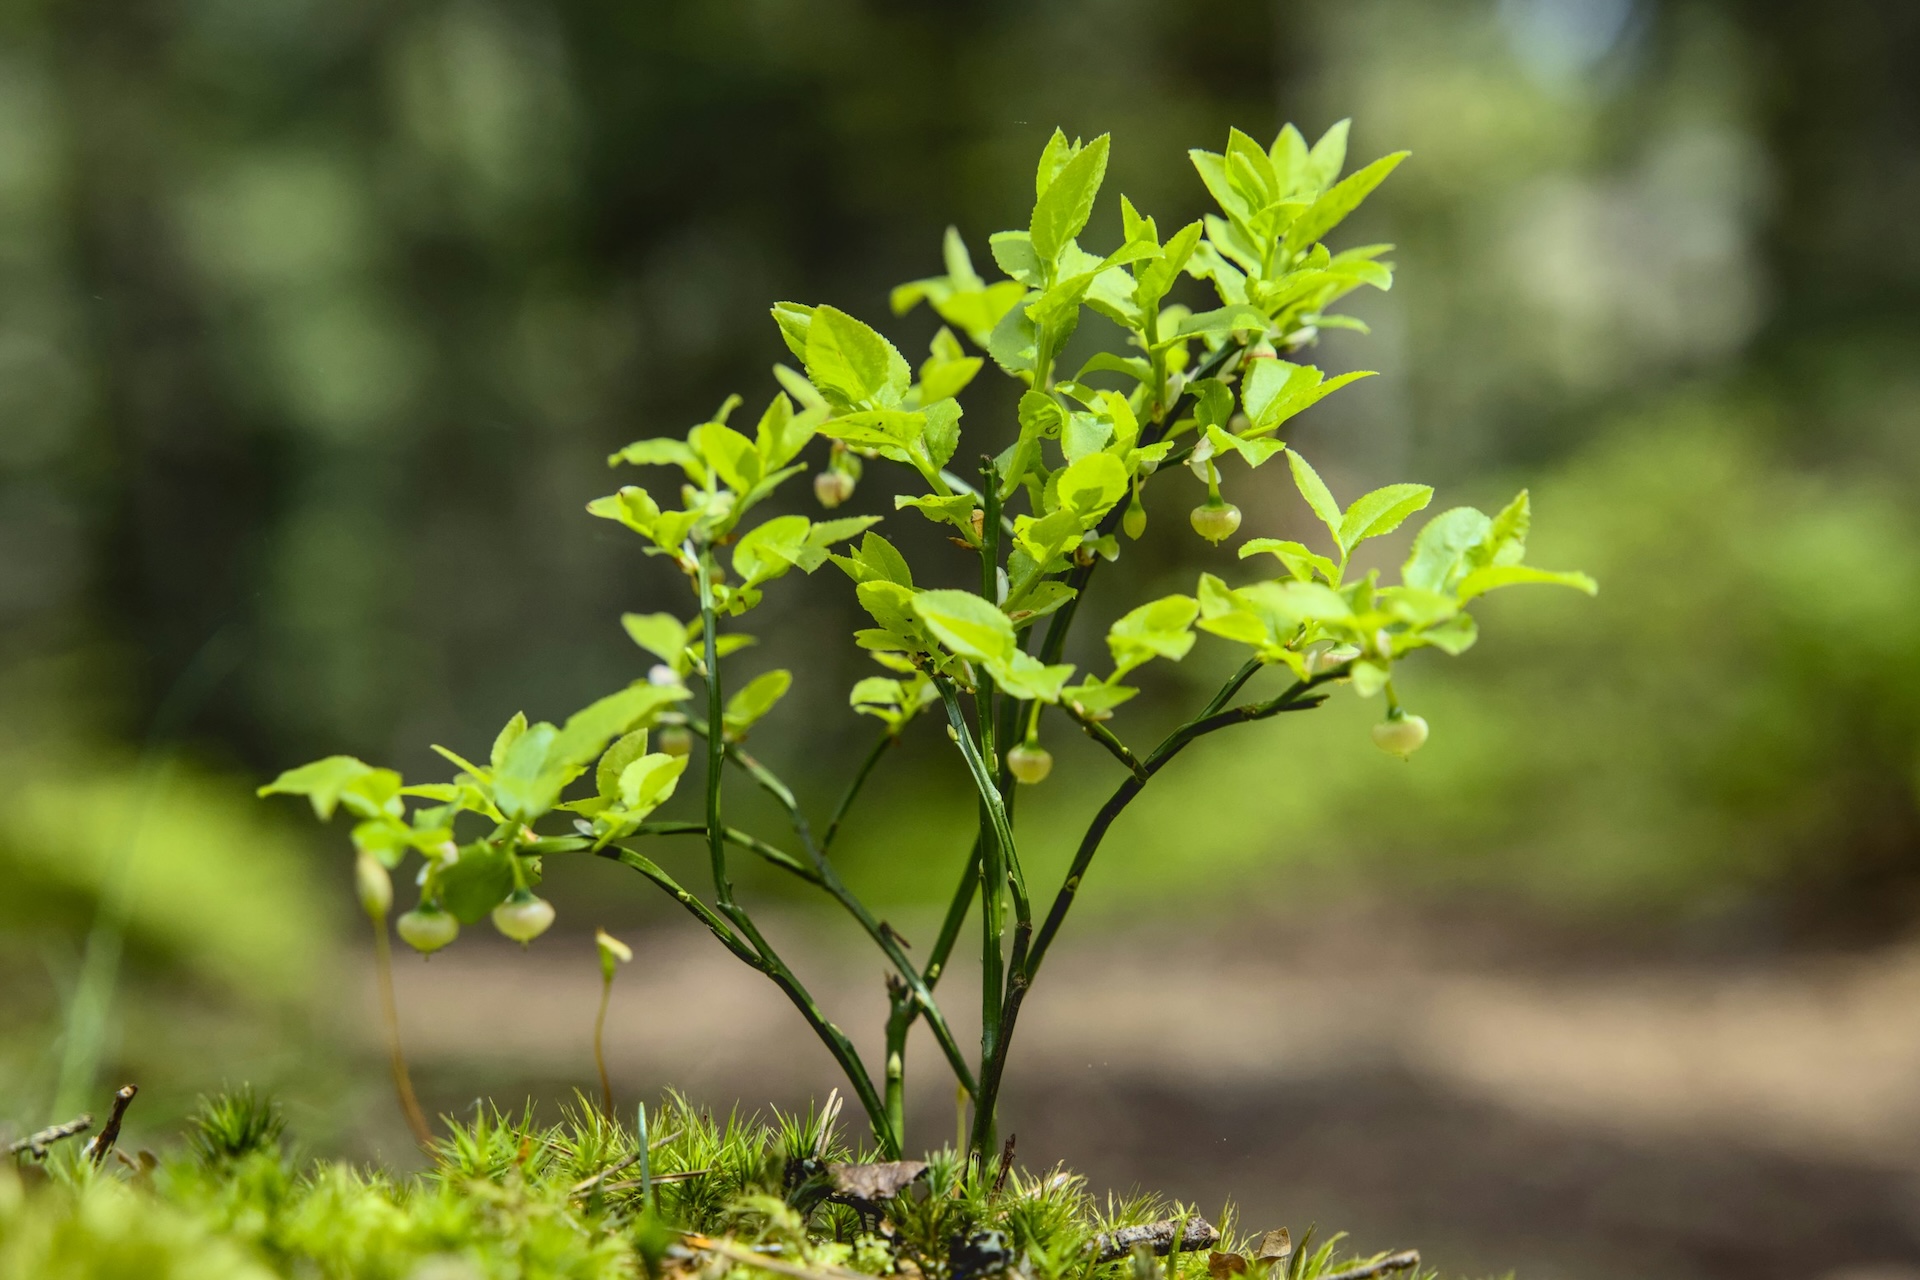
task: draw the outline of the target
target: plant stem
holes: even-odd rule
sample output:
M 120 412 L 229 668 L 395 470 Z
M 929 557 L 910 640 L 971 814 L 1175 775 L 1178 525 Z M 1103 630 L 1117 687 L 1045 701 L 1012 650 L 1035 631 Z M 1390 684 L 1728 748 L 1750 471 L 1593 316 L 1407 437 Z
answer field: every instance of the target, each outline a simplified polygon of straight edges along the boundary
M 889 1158 L 897 1158 L 899 1138 L 888 1123 L 886 1108 L 853 1044 L 837 1026 L 827 1018 L 805 988 L 758 932 L 745 912 L 736 909 L 725 918 L 687 891 L 653 861 L 629 849 L 611 845 L 597 852 L 640 872 L 675 899 L 709 929 L 738 958 L 773 981 L 786 994 L 838 1062 L 867 1113 L 877 1140 Z
M 1036 938 L 1028 962 L 1026 975 L 1030 980 L 1036 973 L 1074 900 L 1085 873 L 1112 823 L 1153 776 L 1195 740 L 1230 725 L 1265 719 L 1282 712 L 1311 709 L 1324 699 L 1306 699 L 1306 694 L 1319 684 L 1346 674 L 1344 666 L 1296 683 L 1273 699 L 1221 711 L 1217 709 L 1248 677 L 1242 668 L 1198 716 L 1175 729 L 1144 761 L 1142 774 L 1125 779 L 1098 812 L 1083 837 L 1062 886 Z
M 724 839 L 736 847 L 754 854 L 810 884 L 818 884 L 815 874 L 794 856 L 754 836 L 730 827 L 724 829 Z M 676 821 L 643 823 L 629 835 L 659 836 L 694 835 L 707 837 L 706 823 Z
M 610 1119 L 614 1117 L 614 1106 L 610 1079 L 604 1054 L 604 1026 L 610 1002 L 612 979 L 604 979 L 594 1027 L 594 1054 L 602 1091 L 603 1113 Z
M 712 587 L 712 551 L 703 545 L 698 554 L 698 588 L 703 630 L 709 724 L 716 730 L 707 734 L 707 772 L 705 794 L 706 825 L 712 875 L 718 904 L 724 912 L 734 904 L 726 860 L 725 829 L 721 814 L 722 771 L 725 749 L 723 737 L 723 694 L 717 645 L 717 622 Z
M 1021 1007 L 1047 950 L 1062 925 L 1090 863 L 1112 823 L 1154 775 L 1195 739 L 1229 725 L 1263 719 L 1282 712 L 1309 709 L 1324 700 L 1305 696 L 1317 684 L 1345 673 L 1344 667 L 1298 682 L 1274 699 L 1222 711 L 1218 709 L 1260 668 L 1257 659 L 1235 673 L 1198 716 L 1173 731 L 1149 756 L 1138 772 L 1124 780 L 1097 814 L 1081 842 L 1067 876 L 1023 966 L 1011 974 L 995 1054 L 982 1066 L 976 1100 L 977 1111 L 994 1106 Z
M 1146 776 L 1142 764 L 1129 748 L 1101 722 L 1083 714 L 1077 709 L 1063 701 L 1060 708 L 1077 722 L 1089 736 L 1107 750 L 1131 773 L 1144 780 Z
M 923 972 L 923 979 L 930 988 L 937 983 L 944 971 L 946 961 L 956 943 L 967 913 L 980 883 L 982 851 L 982 837 L 977 833 L 975 842 L 969 853 L 962 877 L 954 892 L 941 928 Z
M 1004 1058 L 1002 1020 L 1007 999 L 1003 983 L 1023 984 L 1026 949 L 1032 934 L 1031 907 L 1002 795 L 974 742 L 951 682 L 935 677 L 958 743 L 971 771 L 991 830 L 981 832 L 981 875 L 983 918 L 983 975 L 982 1081 L 993 1063 Z M 973 1149 L 986 1150 L 992 1148 L 996 1125 L 991 1096 L 977 1088 Z M 1011 888 L 1016 924 L 1012 960 L 1004 960 L 1002 950 L 1002 925 L 999 886 L 1003 882 Z
M 376 974 L 389 1050 L 390 1066 L 399 1105 L 412 1136 L 424 1151 L 432 1147 L 433 1135 L 416 1097 L 403 1051 L 392 972 L 391 953 L 385 920 L 383 916 L 374 919 L 375 935 Z
M 811 863 L 811 869 L 799 868 L 798 873 L 827 892 L 853 918 L 884 953 L 928 1016 L 929 1025 L 961 1084 L 971 1093 L 975 1078 L 921 974 L 895 938 L 847 886 L 812 835 L 810 826 L 791 789 L 773 772 L 735 743 L 726 745 L 726 757 L 745 771 L 782 806 Z M 794 861 L 788 856 L 755 840 L 756 851 L 783 866 Z M 712 740 L 709 724 L 690 718 L 688 727 Z
M 898 739 L 891 733 L 886 731 L 874 743 L 840 800 L 820 840 L 820 846 L 823 854 L 830 850 L 846 815 L 881 758 Z

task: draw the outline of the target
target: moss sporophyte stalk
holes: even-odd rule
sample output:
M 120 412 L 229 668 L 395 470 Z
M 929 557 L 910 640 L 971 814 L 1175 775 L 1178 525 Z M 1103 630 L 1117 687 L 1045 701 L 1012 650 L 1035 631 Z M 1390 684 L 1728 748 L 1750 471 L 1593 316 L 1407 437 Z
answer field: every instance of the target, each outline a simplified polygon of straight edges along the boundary
M 1071 140 L 1057 130 L 1041 152 L 1028 224 L 987 237 L 995 279 L 983 273 L 958 229 L 946 232 L 939 272 L 892 291 L 895 314 L 927 305 L 943 323 L 916 364 L 869 323 L 831 306 L 778 302 L 771 316 L 793 359 L 774 368 L 778 388 L 749 427 L 737 395 L 683 435 L 640 439 L 609 459 L 649 478 L 587 504 L 683 571 L 689 597 L 620 620 L 637 648 L 633 682 L 556 723 L 515 715 L 483 754 L 434 748 L 452 767 L 446 781 L 407 782 L 397 772 L 338 755 L 287 772 L 261 792 L 306 795 L 320 818 L 348 811 L 363 900 L 385 946 L 390 871 L 417 862 L 420 899 L 400 920 L 403 940 L 429 951 L 482 919 L 523 944 L 546 932 L 554 912 L 535 890 L 581 855 L 615 860 L 670 897 L 738 959 L 773 982 L 839 1065 L 885 1159 L 901 1154 L 909 1030 L 923 1021 L 964 1105 L 966 1143 L 985 1159 L 997 1150 L 999 1094 L 1024 1004 L 1113 823 L 1179 753 L 1214 732 L 1318 707 L 1340 688 L 1388 703 L 1373 740 L 1402 757 L 1426 740 L 1426 721 L 1400 707 L 1403 663 L 1427 649 L 1458 656 L 1478 637 L 1470 606 L 1489 590 L 1538 582 L 1594 592 L 1592 580 L 1523 563 L 1532 514 L 1525 492 L 1494 514 L 1458 506 L 1425 520 L 1392 581 L 1350 563 L 1360 544 L 1392 534 L 1433 500 L 1428 485 L 1395 482 L 1342 501 L 1286 437 L 1293 419 L 1368 373 L 1326 374 L 1305 357 L 1329 334 L 1366 328 L 1336 308 L 1354 290 L 1390 288 L 1389 245 L 1329 246 L 1343 222 L 1407 156 L 1396 152 L 1346 174 L 1346 122 L 1311 144 L 1291 125 L 1266 147 L 1233 130 L 1223 151 L 1189 153 L 1219 212 L 1167 231 L 1121 196 L 1119 243 L 1097 249 L 1081 244 L 1107 170 L 1109 139 Z M 769 592 L 832 564 L 871 623 L 849 637 L 879 668 L 850 690 L 849 706 L 879 729 L 821 827 L 778 773 L 746 748 L 757 723 L 778 712 L 795 676 L 784 670 L 730 680 L 728 658 L 752 639 L 738 628 Z M 843 879 L 831 853 L 843 820 L 901 739 L 927 719 L 959 755 L 977 824 L 969 850 L 952 850 L 955 889 L 937 937 L 913 955 Z M 736 859 L 758 859 L 827 896 L 889 966 L 882 1070 L 875 1073 L 735 894 Z M 1162 530 L 1217 563 L 1186 592 L 1140 602 L 1106 630 L 1110 670 L 1081 670 L 1061 659 L 1091 580 L 1147 530 L 1142 494 L 1150 484 L 1184 489 L 1193 527 Z M 1117 778 L 1051 890 L 1028 876 L 1039 861 L 1020 841 L 1014 782 L 1041 785 L 1053 766 L 1044 735 L 1062 729 L 1086 733 L 1110 755 Z M 930 520 L 961 546 L 971 590 L 922 584 L 954 580 L 953 564 L 915 565 L 877 528 L 883 515 L 761 517 L 762 504 L 811 467 L 816 504 L 838 509 L 872 463 L 903 484 L 884 519 Z M 1201 639 L 1239 651 L 1239 668 L 1177 728 L 1144 750 L 1123 739 L 1136 673 L 1154 660 L 1180 662 Z M 1261 535 L 1224 551 L 1243 521 L 1230 495 L 1270 481 L 1282 456 L 1288 484 L 1327 533 L 1308 542 Z M 979 962 L 981 1031 L 977 1047 L 959 1043 L 935 994 L 956 953 Z M 963 397 L 988 371 L 1015 382 L 1016 412 L 962 428 Z M 776 837 L 729 816 L 742 783 L 772 798 L 790 830 Z M 654 820 L 691 768 L 700 794 L 697 817 Z M 662 862 L 685 839 L 700 842 L 703 868 Z M 1089 330 L 1114 341 L 1079 360 Z M 601 944 L 608 988 L 619 952 Z

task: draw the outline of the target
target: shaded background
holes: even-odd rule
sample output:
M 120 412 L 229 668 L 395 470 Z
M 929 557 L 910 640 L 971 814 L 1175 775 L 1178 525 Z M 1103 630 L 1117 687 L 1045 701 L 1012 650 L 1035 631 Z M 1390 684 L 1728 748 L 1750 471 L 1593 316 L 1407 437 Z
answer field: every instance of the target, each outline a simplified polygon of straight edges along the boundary
M 1435 740 L 1404 768 L 1365 743 L 1372 707 L 1346 704 L 1197 753 L 1115 831 L 1009 1086 L 1024 1155 L 1290 1222 L 1348 1226 L 1366 1248 L 1417 1242 L 1448 1269 L 1693 1276 L 1920 1275 L 1920 966 L 1912 937 L 1920 884 L 1920 361 L 1920 10 L 1896 0 L 1347 0 L 1343 3 L 516 3 L 512 0 L 22 0 L 0 11 L 0 1110 L 17 1127 L 136 1077 L 154 1143 L 200 1091 L 245 1078 L 277 1088 L 315 1149 L 406 1158 L 381 1078 L 341 839 L 249 794 L 285 765 L 339 750 L 432 775 L 429 741 L 478 751 L 513 710 L 556 718 L 644 669 L 614 620 L 623 609 L 685 609 L 684 589 L 582 504 L 613 486 L 603 457 L 633 437 L 682 431 L 735 389 L 756 406 L 783 351 L 765 308 L 779 297 L 844 306 L 920 350 L 931 324 L 884 318 L 887 288 L 932 270 L 949 221 L 973 243 L 1024 220 L 1032 162 L 1051 127 L 1116 138 L 1093 243 L 1114 237 L 1120 190 L 1168 227 L 1203 211 L 1185 148 L 1354 117 L 1354 156 L 1414 152 L 1340 242 L 1395 241 L 1397 288 L 1357 302 L 1374 335 L 1331 335 L 1316 360 L 1383 371 L 1305 418 L 1298 439 L 1338 491 L 1413 478 L 1480 505 L 1534 489 L 1537 562 L 1596 574 L 1598 601 L 1519 594 L 1487 604 L 1480 647 L 1404 679 Z M 620 996 L 621 1087 L 792 1102 L 833 1083 L 800 1024 L 610 866 L 552 876 L 563 925 L 525 957 L 478 936 L 407 975 L 402 997 L 430 1101 L 557 1096 L 586 1079 L 596 923 L 642 944 Z M 872 733 L 843 703 L 859 674 L 850 595 L 827 578 L 770 592 L 752 665 L 799 664 L 802 680 L 755 742 L 809 791 L 828 795 Z M 913 935 L 930 933 L 972 819 L 949 752 L 922 734 L 846 842 L 849 875 Z M 1088 603 L 1100 626 L 1140 593 L 1180 589 L 1205 560 L 1170 478 L 1145 539 Z M 1058 866 L 1112 765 L 1054 729 L 1062 767 L 1022 812 L 1037 875 Z M 775 908 L 855 1027 L 871 1027 L 878 977 L 794 901 Z M 1134 709 L 1132 737 L 1177 718 L 1222 660 L 1205 646 Z M 1283 484 L 1268 472 L 1235 493 L 1253 533 L 1311 535 Z M 949 1132 L 930 1077 L 915 1122 L 924 1143 Z M 1006 430 L 987 399 L 967 419 L 989 445 Z M 851 509 L 885 510 L 876 470 Z M 937 562 L 941 539 L 892 519 Z

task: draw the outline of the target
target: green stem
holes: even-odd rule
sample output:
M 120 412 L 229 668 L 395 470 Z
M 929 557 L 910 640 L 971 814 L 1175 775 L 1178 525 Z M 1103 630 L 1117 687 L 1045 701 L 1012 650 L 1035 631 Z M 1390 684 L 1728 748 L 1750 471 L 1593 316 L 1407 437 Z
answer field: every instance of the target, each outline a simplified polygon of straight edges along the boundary
M 930 989 L 943 974 L 946 962 L 956 944 L 974 896 L 980 885 L 982 850 L 981 838 L 977 834 L 975 843 L 969 853 L 962 877 L 954 892 L 941 928 L 923 972 L 924 980 Z
M 810 884 L 819 884 L 812 870 L 792 855 L 756 837 L 733 828 L 725 828 L 724 837 L 729 844 L 754 854 Z M 707 833 L 706 824 L 697 822 L 659 822 L 641 824 L 629 836 L 657 836 L 698 835 L 704 839 Z
M 875 742 L 839 801 L 821 838 L 820 845 L 823 853 L 830 850 L 837 836 L 845 817 L 881 758 L 898 739 L 891 733 L 883 733 Z
M 1083 714 L 1075 708 L 1063 701 L 1060 708 L 1077 722 L 1090 737 L 1106 749 L 1131 773 L 1144 780 L 1145 776 L 1143 765 L 1129 748 L 1101 722 Z
M 725 746 L 722 733 L 709 733 L 707 737 L 707 772 L 705 794 L 706 825 L 711 867 L 717 901 L 723 911 L 733 905 L 732 887 L 726 861 L 725 827 L 721 814 L 721 800 Z M 712 552 L 703 545 L 698 556 L 698 588 L 703 630 L 709 724 L 723 726 L 723 694 L 717 645 L 717 620 L 712 589 Z
M 667 893 L 704 924 L 738 958 L 773 981 L 801 1013 L 842 1068 L 868 1116 L 877 1139 L 888 1158 L 899 1158 L 899 1141 L 888 1120 L 886 1107 L 851 1041 L 823 1012 L 794 974 L 765 941 L 744 911 L 737 908 L 720 914 L 680 886 L 672 877 L 649 859 L 629 849 L 611 846 L 598 853 L 639 871 Z
M 899 973 L 928 1017 L 929 1026 L 960 1083 L 971 1093 L 974 1087 L 974 1074 L 917 968 L 905 954 L 897 939 L 844 883 L 814 836 L 793 792 L 778 776 L 737 744 L 725 744 L 726 758 L 745 771 L 781 805 L 812 866 L 806 878 L 818 885 L 858 922 Z M 689 717 L 689 729 L 713 741 L 709 723 Z
M 1127 778 L 1102 807 L 1084 836 L 1067 875 L 1023 969 L 1011 977 L 995 1055 L 982 1066 L 975 1108 L 991 1108 L 997 1096 L 1020 1010 L 1046 952 L 1068 913 L 1085 873 L 1109 827 L 1152 777 L 1195 739 L 1230 725 L 1268 718 L 1281 712 L 1310 709 L 1325 699 L 1304 697 L 1318 683 L 1345 673 L 1342 668 L 1294 685 L 1274 699 L 1221 711 L 1215 707 L 1246 681 L 1246 675 L 1237 673 L 1202 713 L 1171 733 L 1144 762 L 1141 772 Z
M 1283 712 L 1311 709 L 1325 699 L 1305 697 L 1317 685 L 1345 675 L 1344 665 L 1295 684 L 1273 699 L 1220 711 L 1217 705 L 1232 695 L 1230 690 L 1245 682 L 1245 675 L 1237 673 L 1200 714 L 1172 731 L 1143 762 L 1142 772 L 1123 781 L 1096 815 L 1082 839 L 1063 884 L 1035 940 L 1027 965 L 1026 977 L 1035 976 L 1076 895 L 1086 871 L 1112 823 L 1153 776 L 1196 739 L 1228 726 L 1265 719 Z
M 1003 1011 L 1010 998 L 1002 982 L 1023 986 L 1027 947 L 1032 934 L 1031 906 L 1001 792 L 976 746 L 951 682 L 935 677 L 956 738 L 972 774 L 991 829 L 981 833 L 982 862 L 983 960 L 982 1080 L 993 1063 L 1004 1061 Z M 993 1092 L 976 1088 L 973 1150 L 980 1151 L 992 1148 L 996 1127 Z M 1016 923 L 1012 961 L 1003 960 L 1003 937 L 999 888 L 1002 881 L 1011 889 Z

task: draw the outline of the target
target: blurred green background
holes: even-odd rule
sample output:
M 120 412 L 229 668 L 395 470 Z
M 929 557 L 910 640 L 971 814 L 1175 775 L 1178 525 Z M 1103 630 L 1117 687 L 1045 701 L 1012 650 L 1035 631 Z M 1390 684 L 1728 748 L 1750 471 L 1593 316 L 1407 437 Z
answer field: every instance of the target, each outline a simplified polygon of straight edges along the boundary
M 339 750 L 429 775 L 429 741 L 477 751 L 513 710 L 556 718 L 645 669 L 615 621 L 623 609 L 685 609 L 684 587 L 582 504 L 612 486 L 603 456 L 634 437 L 682 431 L 735 389 L 757 405 L 784 350 L 765 310 L 776 298 L 835 303 L 920 349 L 929 323 L 885 319 L 886 289 L 932 270 L 949 221 L 973 243 L 1022 220 L 1033 159 L 1051 128 L 1116 137 L 1095 242 L 1117 231 L 1116 192 L 1173 226 L 1204 207 L 1185 149 L 1353 116 L 1355 157 L 1414 152 L 1342 240 L 1396 242 L 1397 287 L 1357 302 L 1374 335 L 1331 334 L 1316 360 L 1383 371 L 1305 418 L 1298 440 L 1340 493 L 1399 478 L 1439 484 L 1443 504 L 1535 492 L 1535 562 L 1594 573 L 1598 601 L 1519 593 L 1486 606 L 1483 643 L 1459 662 L 1411 664 L 1403 694 L 1435 724 L 1432 746 L 1404 767 L 1367 745 L 1368 705 L 1264 725 L 1177 773 L 1205 798 L 1148 792 L 1095 871 L 1081 922 L 1368 896 L 1468 900 L 1630 936 L 1732 937 L 1761 945 L 1897 935 L 1920 906 L 1920 431 L 1920 8 L 1900 0 L 1362 0 L 887 4 L 849 0 L 18 0 L 0 10 L 0 995 L 0 1117 L 25 1124 L 107 1066 L 177 1082 L 155 1114 L 234 1074 L 307 1081 L 309 1099 L 379 1088 L 363 1053 L 314 1049 L 315 1009 L 356 961 L 342 840 L 249 795 L 280 767 Z M 828 576 L 772 591 L 753 664 L 804 664 L 756 749 L 824 797 L 870 737 L 844 696 L 862 673 L 851 596 Z M 942 744 L 926 733 L 846 845 L 852 878 L 901 911 L 943 897 L 971 820 Z M 1145 539 L 1088 603 L 1101 625 L 1143 592 L 1179 589 L 1207 561 L 1173 479 Z M 1025 809 L 1034 861 L 1057 865 L 1111 765 L 1054 726 L 1063 766 Z M 641 889 L 600 867 L 550 881 L 565 925 L 659 919 Z M 1223 660 L 1206 646 L 1131 711 L 1134 738 L 1172 720 Z M 1306 532 L 1280 475 L 1234 493 L 1256 534 Z M 93 934 L 92 965 L 120 979 L 90 1047 L 67 1037 Z M 883 511 L 887 480 L 874 471 L 850 509 Z M 940 555 L 937 535 L 894 518 L 888 528 Z M 977 407 L 967 428 L 997 440 L 1008 424 Z

